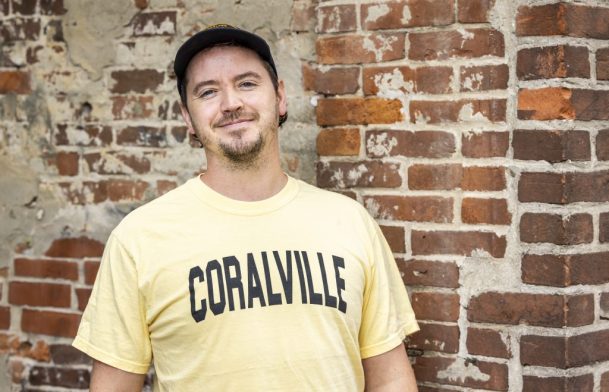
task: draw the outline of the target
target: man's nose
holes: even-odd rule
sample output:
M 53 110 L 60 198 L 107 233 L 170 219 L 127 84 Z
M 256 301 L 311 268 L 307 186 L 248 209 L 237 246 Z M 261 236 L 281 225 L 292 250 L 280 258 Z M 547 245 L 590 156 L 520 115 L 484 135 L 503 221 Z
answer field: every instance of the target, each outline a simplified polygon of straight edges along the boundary
M 222 99 L 222 106 L 221 108 L 223 112 L 230 112 L 235 111 L 241 109 L 242 105 L 242 101 L 238 91 L 236 91 L 233 89 L 227 89 L 223 92 Z

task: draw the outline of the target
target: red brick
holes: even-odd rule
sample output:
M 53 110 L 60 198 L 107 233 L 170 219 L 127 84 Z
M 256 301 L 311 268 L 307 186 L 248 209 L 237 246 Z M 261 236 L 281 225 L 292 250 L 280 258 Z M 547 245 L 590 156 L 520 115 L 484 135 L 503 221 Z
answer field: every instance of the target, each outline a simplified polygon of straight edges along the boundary
M 423 357 L 418 357 L 413 367 L 417 381 L 422 382 L 439 383 L 449 385 L 454 385 L 468 388 L 498 391 L 508 391 L 508 366 L 504 364 L 479 360 L 471 361 L 455 357 L 425 356 Z
M 149 183 L 142 181 L 118 180 L 105 180 L 97 182 L 89 181 L 85 181 L 81 185 L 70 183 L 60 183 L 58 184 L 68 199 L 71 203 L 83 205 L 87 203 L 100 203 L 108 200 L 117 202 L 120 201 L 143 200 L 145 193 L 149 187 Z
M 10 327 L 11 316 L 10 307 L 4 306 L 0 306 L 0 330 L 8 330 Z
M 599 131 L 596 138 L 596 155 L 598 160 L 605 161 L 609 161 L 609 129 L 605 129 Z
M 317 153 L 321 156 L 327 156 L 331 155 L 336 156 L 355 156 L 359 155 L 361 143 L 359 129 L 357 128 L 335 128 L 333 129 L 322 129 L 318 135 L 316 143 L 317 149 Z
M 154 113 L 152 106 L 153 104 L 153 96 L 124 96 L 118 95 L 111 97 L 112 105 L 112 113 L 115 120 L 146 119 L 152 117 Z
M 391 124 L 402 120 L 402 103 L 398 100 L 394 100 L 375 98 L 344 98 L 342 99 L 320 99 L 316 108 L 317 123 L 321 126 L 329 126 L 359 124 L 363 125 L 372 124 Z
M 523 378 L 523 392 L 593 392 L 594 380 L 592 373 L 579 376 L 551 377 L 532 376 L 526 375 Z M 601 391 L 605 391 L 604 390 L 601 386 Z
M 79 169 L 79 152 L 69 152 L 61 151 L 53 154 L 47 157 L 47 163 L 51 166 L 55 166 L 57 170 L 57 174 L 61 176 L 74 176 L 78 175 Z
M 503 99 L 481 99 L 479 100 L 441 101 L 411 101 L 409 110 L 411 123 L 434 124 L 452 122 L 506 122 L 507 101 Z
M 18 41 L 35 41 L 39 39 L 41 28 L 41 24 L 39 19 L 25 18 L 18 18 L 4 19 L 0 25 L 0 39 L 5 43 L 12 43 Z
M 46 311 L 40 311 L 28 309 L 22 309 L 21 326 L 22 331 L 32 333 L 71 338 L 75 337 L 80 321 L 80 315 L 71 313 L 67 313 Z
M 40 13 L 43 15 L 64 15 L 67 11 L 64 5 L 64 0 L 40 0 Z
M 90 371 L 87 369 L 77 369 L 52 367 L 33 366 L 30 370 L 28 380 L 31 385 L 36 386 L 50 386 L 70 388 L 88 388 L 90 380 Z
M 568 173 L 565 175 L 566 179 L 566 192 L 568 202 L 605 202 L 609 201 L 609 170 L 604 171 L 581 173 Z
M 391 29 L 398 29 L 408 27 L 435 26 L 442 26 L 454 23 L 454 5 L 453 0 L 411 0 L 406 2 L 402 1 L 393 1 L 376 4 L 365 4 L 361 6 L 361 16 L 364 29 L 368 30 Z
M 495 258 L 500 258 L 504 257 L 507 243 L 505 236 L 499 236 L 494 233 L 488 232 L 452 231 L 423 231 L 413 230 L 411 236 L 412 251 L 413 255 L 432 255 L 447 254 L 469 256 L 477 254 L 487 254 Z
M 9 303 L 16 305 L 43 306 L 52 307 L 70 307 L 71 303 L 71 286 L 63 284 L 56 284 L 37 282 L 18 282 L 14 281 L 9 284 Z
M 0 0 L 0 15 L 7 16 L 9 15 L 9 9 L 10 5 L 9 0 Z
M 540 202 L 556 204 L 565 204 L 584 201 L 591 202 L 604 202 L 609 201 L 609 171 L 602 171 L 598 172 L 578 173 L 573 172 L 567 173 L 522 173 L 518 186 L 519 201 L 523 202 Z
M 462 146 L 462 155 L 469 158 L 505 157 L 509 147 L 509 132 L 502 132 L 487 131 L 476 133 L 471 132 L 463 133 L 461 142 Z
M 568 161 L 585 161 L 590 160 L 591 152 L 589 132 L 585 131 L 553 131 L 531 130 L 515 130 L 513 136 L 512 145 L 515 159 L 528 160 L 544 160 L 553 163 Z
M 84 155 L 84 158 L 90 172 L 102 174 L 140 174 L 149 173 L 151 166 L 151 161 L 145 156 L 140 156 L 114 152 L 102 153 L 92 153 Z
M 421 67 L 413 68 L 405 66 L 374 66 L 364 68 L 363 77 L 363 89 L 365 95 L 376 95 L 378 94 L 387 96 L 406 95 L 412 93 L 444 94 L 452 92 L 452 80 L 453 72 L 451 67 L 440 66 L 434 67 Z
M 609 80 L 609 48 L 599 49 L 596 53 L 596 72 L 598 80 Z
M 58 124 L 54 134 L 54 144 L 60 146 L 66 145 L 89 146 L 98 146 L 98 147 L 110 145 L 113 139 L 112 128 L 108 126 L 98 127 L 100 126 L 87 125 L 83 127 L 79 126 L 75 128 L 70 128 L 65 124 Z
M 316 23 L 316 6 L 317 4 L 310 1 L 294 1 L 292 8 L 292 17 L 290 27 L 291 32 L 304 32 L 313 31 Z
M 496 167 L 462 167 L 458 164 L 430 165 L 416 164 L 409 167 L 408 172 L 408 185 L 411 190 L 449 190 L 457 188 L 470 191 L 496 191 L 505 189 L 506 184 L 504 168 Z
M 569 337 L 567 341 L 568 367 L 579 367 L 609 360 L 609 330 L 605 328 L 605 329 L 573 336 Z
M 452 210 L 453 202 L 451 198 L 447 198 L 431 196 L 417 196 L 379 195 L 377 196 L 368 196 L 364 197 L 364 202 L 369 211 L 375 218 L 382 219 L 400 221 L 429 222 L 444 223 L 451 222 L 453 218 L 453 212 Z
M 176 188 L 177 188 L 178 184 L 174 181 L 162 180 L 157 180 L 156 184 L 157 190 L 157 195 L 160 196 Z
M 604 212 L 606 213 L 601 213 L 599 219 L 599 241 L 603 243 L 609 242 L 609 212 Z
M 70 261 L 56 260 L 34 259 L 16 258 L 14 261 L 14 272 L 15 276 L 19 276 L 34 277 L 50 279 L 66 279 L 75 281 L 78 280 L 78 264 Z
M 317 25 L 316 32 L 321 33 L 328 33 L 347 32 L 356 30 L 356 9 L 354 4 L 347 4 L 346 5 L 326 6 L 319 6 L 317 9 Z
M 11 93 L 20 94 L 28 94 L 31 92 L 30 81 L 30 73 L 25 71 L 0 71 L 0 94 L 7 94 Z
M 317 185 L 324 188 L 337 187 L 335 188 L 368 187 L 395 188 L 401 186 L 402 182 L 400 174 L 400 164 L 376 161 L 362 161 L 358 162 L 320 162 L 317 166 Z
M 136 93 L 155 92 L 158 87 L 163 83 L 164 77 L 164 73 L 153 69 L 135 69 L 133 70 L 121 70 L 113 71 L 110 76 L 113 81 L 113 87 L 109 90 L 113 93 L 121 94 L 133 92 Z
M 93 284 L 95 280 L 99 269 L 100 263 L 101 262 L 93 261 L 86 261 L 84 267 L 85 284 L 89 285 L 93 285 Z
M 483 91 L 503 89 L 507 89 L 509 77 L 509 67 L 505 64 L 497 65 L 476 66 L 461 68 L 460 79 L 461 91 Z
M 600 300 L 600 317 L 605 320 L 609 319 L 609 292 L 604 292 L 606 293 L 601 293 Z
M 472 298 L 469 303 L 467 316 L 469 321 L 476 322 L 516 325 L 522 323 L 529 325 L 551 327 L 577 326 L 589 324 L 594 321 L 594 299 L 592 295 L 572 296 L 543 294 L 487 292 Z
M 149 0 L 134 0 L 135 7 L 141 10 L 148 8 L 149 4 Z
M 526 213 L 522 215 L 520 222 L 520 241 L 530 243 L 553 243 L 559 245 L 573 245 L 593 242 L 593 225 L 592 216 L 588 214 L 574 214 L 563 218 L 561 215 L 542 213 Z
M 411 60 L 423 61 L 436 60 L 443 60 L 459 58 L 477 58 L 485 56 L 490 56 L 503 57 L 505 53 L 505 47 L 503 34 L 497 30 L 485 29 L 467 29 L 463 30 L 458 30 L 410 33 L 408 36 L 410 41 L 408 57 Z
M 474 224 L 484 224 L 507 225 L 511 224 L 511 215 L 508 209 L 507 200 L 501 199 L 464 198 L 462 202 L 461 218 L 463 223 Z
M 446 325 L 423 322 L 419 322 L 420 331 L 408 338 L 408 347 L 414 349 L 418 349 L 426 351 L 435 351 L 447 353 L 457 353 L 459 346 L 459 338 L 460 332 L 457 325 Z
M 609 282 L 609 265 L 604 261 L 609 260 L 609 252 L 592 253 L 571 255 L 525 255 L 522 261 L 522 278 L 524 283 L 563 287 L 582 284 L 603 284 Z
M 519 79 L 524 80 L 559 78 L 575 77 L 584 78 L 590 78 L 590 65 L 588 57 L 588 48 L 584 47 L 577 47 L 565 45 L 530 48 L 519 50 L 517 56 L 517 75 Z
M 565 337 L 561 336 L 546 336 L 526 335 L 521 337 L 520 344 L 520 350 L 521 354 L 520 358 L 522 366 L 539 366 L 559 368 L 563 369 L 567 368 L 567 341 Z
M 50 257 L 73 258 L 95 257 L 99 257 L 103 254 L 104 245 L 98 241 L 82 236 L 81 237 L 71 238 L 63 238 L 54 240 L 50 247 L 46 252 L 45 255 Z
M 131 146 L 154 147 L 163 147 L 167 145 L 167 138 L 164 126 L 160 128 L 145 126 L 140 126 L 136 127 L 127 127 L 122 129 L 117 132 L 117 143 L 121 145 Z
M 397 253 L 405 253 L 405 231 L 403 227 L 399 226 L 392 226 L 380 225 L 383 235 L 391 248 L 392 252 Z
M 457 321 L 459 317 L 460 306 L 459 303 L 459 295 L 433 292 L 416 292 L 412 294 L 412 306 L 418 320 L 451 321 Z
M 587 38 L 604 39 L 609 39 L 609 26 L 606 22 L 609 18 L 609 8 L 583 6 L 565 3 L 559 3 L 533 7 L 519 7 L 516 23 L 516 34 L 521 36 L 542 35 L 540 36 L 554 35 L 558 35 Z
M 609 107 L 609 90 L 592 90 L 574 89 L 572 91 L 572 95 L 571 99 L 576 119 L 584 121 L 599 120 L 609 120 L 609 112 L 606 107 Z
M 318 93 L 327 95 L 346 94 L 352 94 L 357 92 L 359 88 L 359 79 L 360 71 L 358 67 L 346 67 L 318 68 L 305 63 L 302 68 L 303 76 L 303 83 L 305 90 L 314 91 Z
M 575 110 L 572 104 L 572 91 L 566 88 L 550 87 L 531 90 L 520 90 L 518 94 L 518 119 L 531 120 L 574 119 L 576 115 Z
M 89 300 L 92 290 L 93 289 L 85 288 L 77 288 L 75 289 L 77 298 L 78 308 L 80 311 L 84 311 Z
M 417 286 L 425 286 L 438 287 L 455 288 L 459 288 L 459 267 L 453 262 L 449 262 L 422 260 L 397 260 L 397 264 L 402 276 L 403 281 L 408 287 Z
M 49 346 L 52 363 L 60 365 L 76 365 L 80 364 L 85 365 L 90 365 L 92 361 L 90 357 L 81 351 L 67 344 L 53 344 Z
M 133 25 L 133 36 L 138 37 L 161 36 L 167 36 L 174 35 L 176 31 L 176 11 L 161 11 L 159 12 L 150 12 L 136 13 L 131 22 L 132 27 Z
M 179 99 L 175 100 L 169 100 L 165 99 L 158 107 L 157 115 L 158 119 L 163 120 L 182 120 L 180 106 L 181 102 Z
M 458 21 L 462 23 L 482 23 L 489 22 L 489 14 L 495 3 L 495 0 L 458 0 Z
M 405 54 L 405 39 L 404 34 L 394 34 L 373 33 L 365 35 L 352 35 L 318 38 L 316 44 L 316 50 L 318 63 L 323 64 L 351 64 L 380 62 L 403 59 Z
M 431 158 L 444 158 L 452 156 L 455 151 L 455 142 L 453 134 L 447 132 L 433 131 L 418 131 L 414 132 L 410 131 L 388 130 L 375 130 L 365 132 L 367 156 L 371 158 L 380 158 L 388 156 L 420 157 Z
M 466 343 L 467 349 L 470 354 L 501 358 L 505 358 L 507 359 L 511 357 L 511 351 L 508 344 L 509 338 L 507 332 L 502 332 L 492 329 L 474 328 L 470 327 L 467 331 L 467 338 Z
M 12 3 L 13 9 L 12 9 L 14 14 L 29 15 L 33 15 L 35 12 L 37 0 L 14 0 L 10 3 Z

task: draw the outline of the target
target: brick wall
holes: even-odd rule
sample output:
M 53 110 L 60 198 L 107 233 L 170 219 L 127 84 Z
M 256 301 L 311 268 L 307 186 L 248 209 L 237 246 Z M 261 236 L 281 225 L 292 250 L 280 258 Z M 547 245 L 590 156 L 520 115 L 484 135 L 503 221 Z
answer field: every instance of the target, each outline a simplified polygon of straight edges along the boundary
M 305 86 L 317 95 L 318 150 L 317 183 L 324 188 L 335 189 L 359 200 L 378 219 L 396 255 L 422 329 L 409 340 L 409 349 L 421 391 L 483 390 L 504 391 L 609 391 L 609 223 L 609 120 L 609 5 L 601 2 L 553 2 L 482 0 L 412 0 L 408 1 L 322 1 L 317 8 L 317 61 L 305 65 Z
M 422 328 L 409 339 L 409 351 L 422 391 L 609 391 L 609 84 L 609 5 L 602 1 L 568 2 L 521 0 L 409 0 L 405 1 L 307 0 L 238 1 L 156 0 L 0 0 L 0 196 L 2 221 L 0 259 L 0 388 L 27 390 L 79 390 L 88 386 L 90 362 L 69 345 L 93 283 L 104 243 L 112 227 L 130 210 L 185 181 L 206 164 L 200 150 L 191 148 L 178 112 L 171 56 L 186 36 L 208 24 L 228 21 L 259 32 L 269 40 L 288 88 L 290 120 L 282 130 L 282 164 L 290 174 L 357 199 L 377 218 L 394 252 Z

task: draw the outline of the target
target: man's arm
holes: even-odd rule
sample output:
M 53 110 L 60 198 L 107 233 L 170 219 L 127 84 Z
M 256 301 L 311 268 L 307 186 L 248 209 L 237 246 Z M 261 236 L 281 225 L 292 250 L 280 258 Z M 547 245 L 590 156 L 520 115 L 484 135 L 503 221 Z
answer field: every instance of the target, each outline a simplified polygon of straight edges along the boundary
M 393 349 L 382 354 L 368 358 L 362 360 L 365 379 L 365 392 L 414 392 L 418 391 L 413 370 L 408 359 L 403 342 Z
M 99 361 L 94 360 L 90 385 L 90 392 L 141 392 L 146 375 L 127 372 L 111 366 Z

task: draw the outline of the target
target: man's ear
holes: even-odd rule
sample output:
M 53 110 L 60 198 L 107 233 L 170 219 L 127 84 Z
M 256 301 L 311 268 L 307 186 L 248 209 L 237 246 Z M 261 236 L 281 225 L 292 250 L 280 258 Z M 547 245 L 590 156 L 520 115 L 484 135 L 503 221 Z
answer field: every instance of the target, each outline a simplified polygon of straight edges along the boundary
M 188 133 L 192 135 L 196 135 L 194 128 L 192 124 L 192 120 L 188 110 L 185 104 L 181 103 L 180 104 L 180 108 L 182 117 L 187 126 L 188 132 Z
M 278 107 L 278 112 L 281 117 L 287 113 L 287 99 L 286 95 L 285 86 L 283 80 L 279 80 L 278 85 L 277 91 Z

